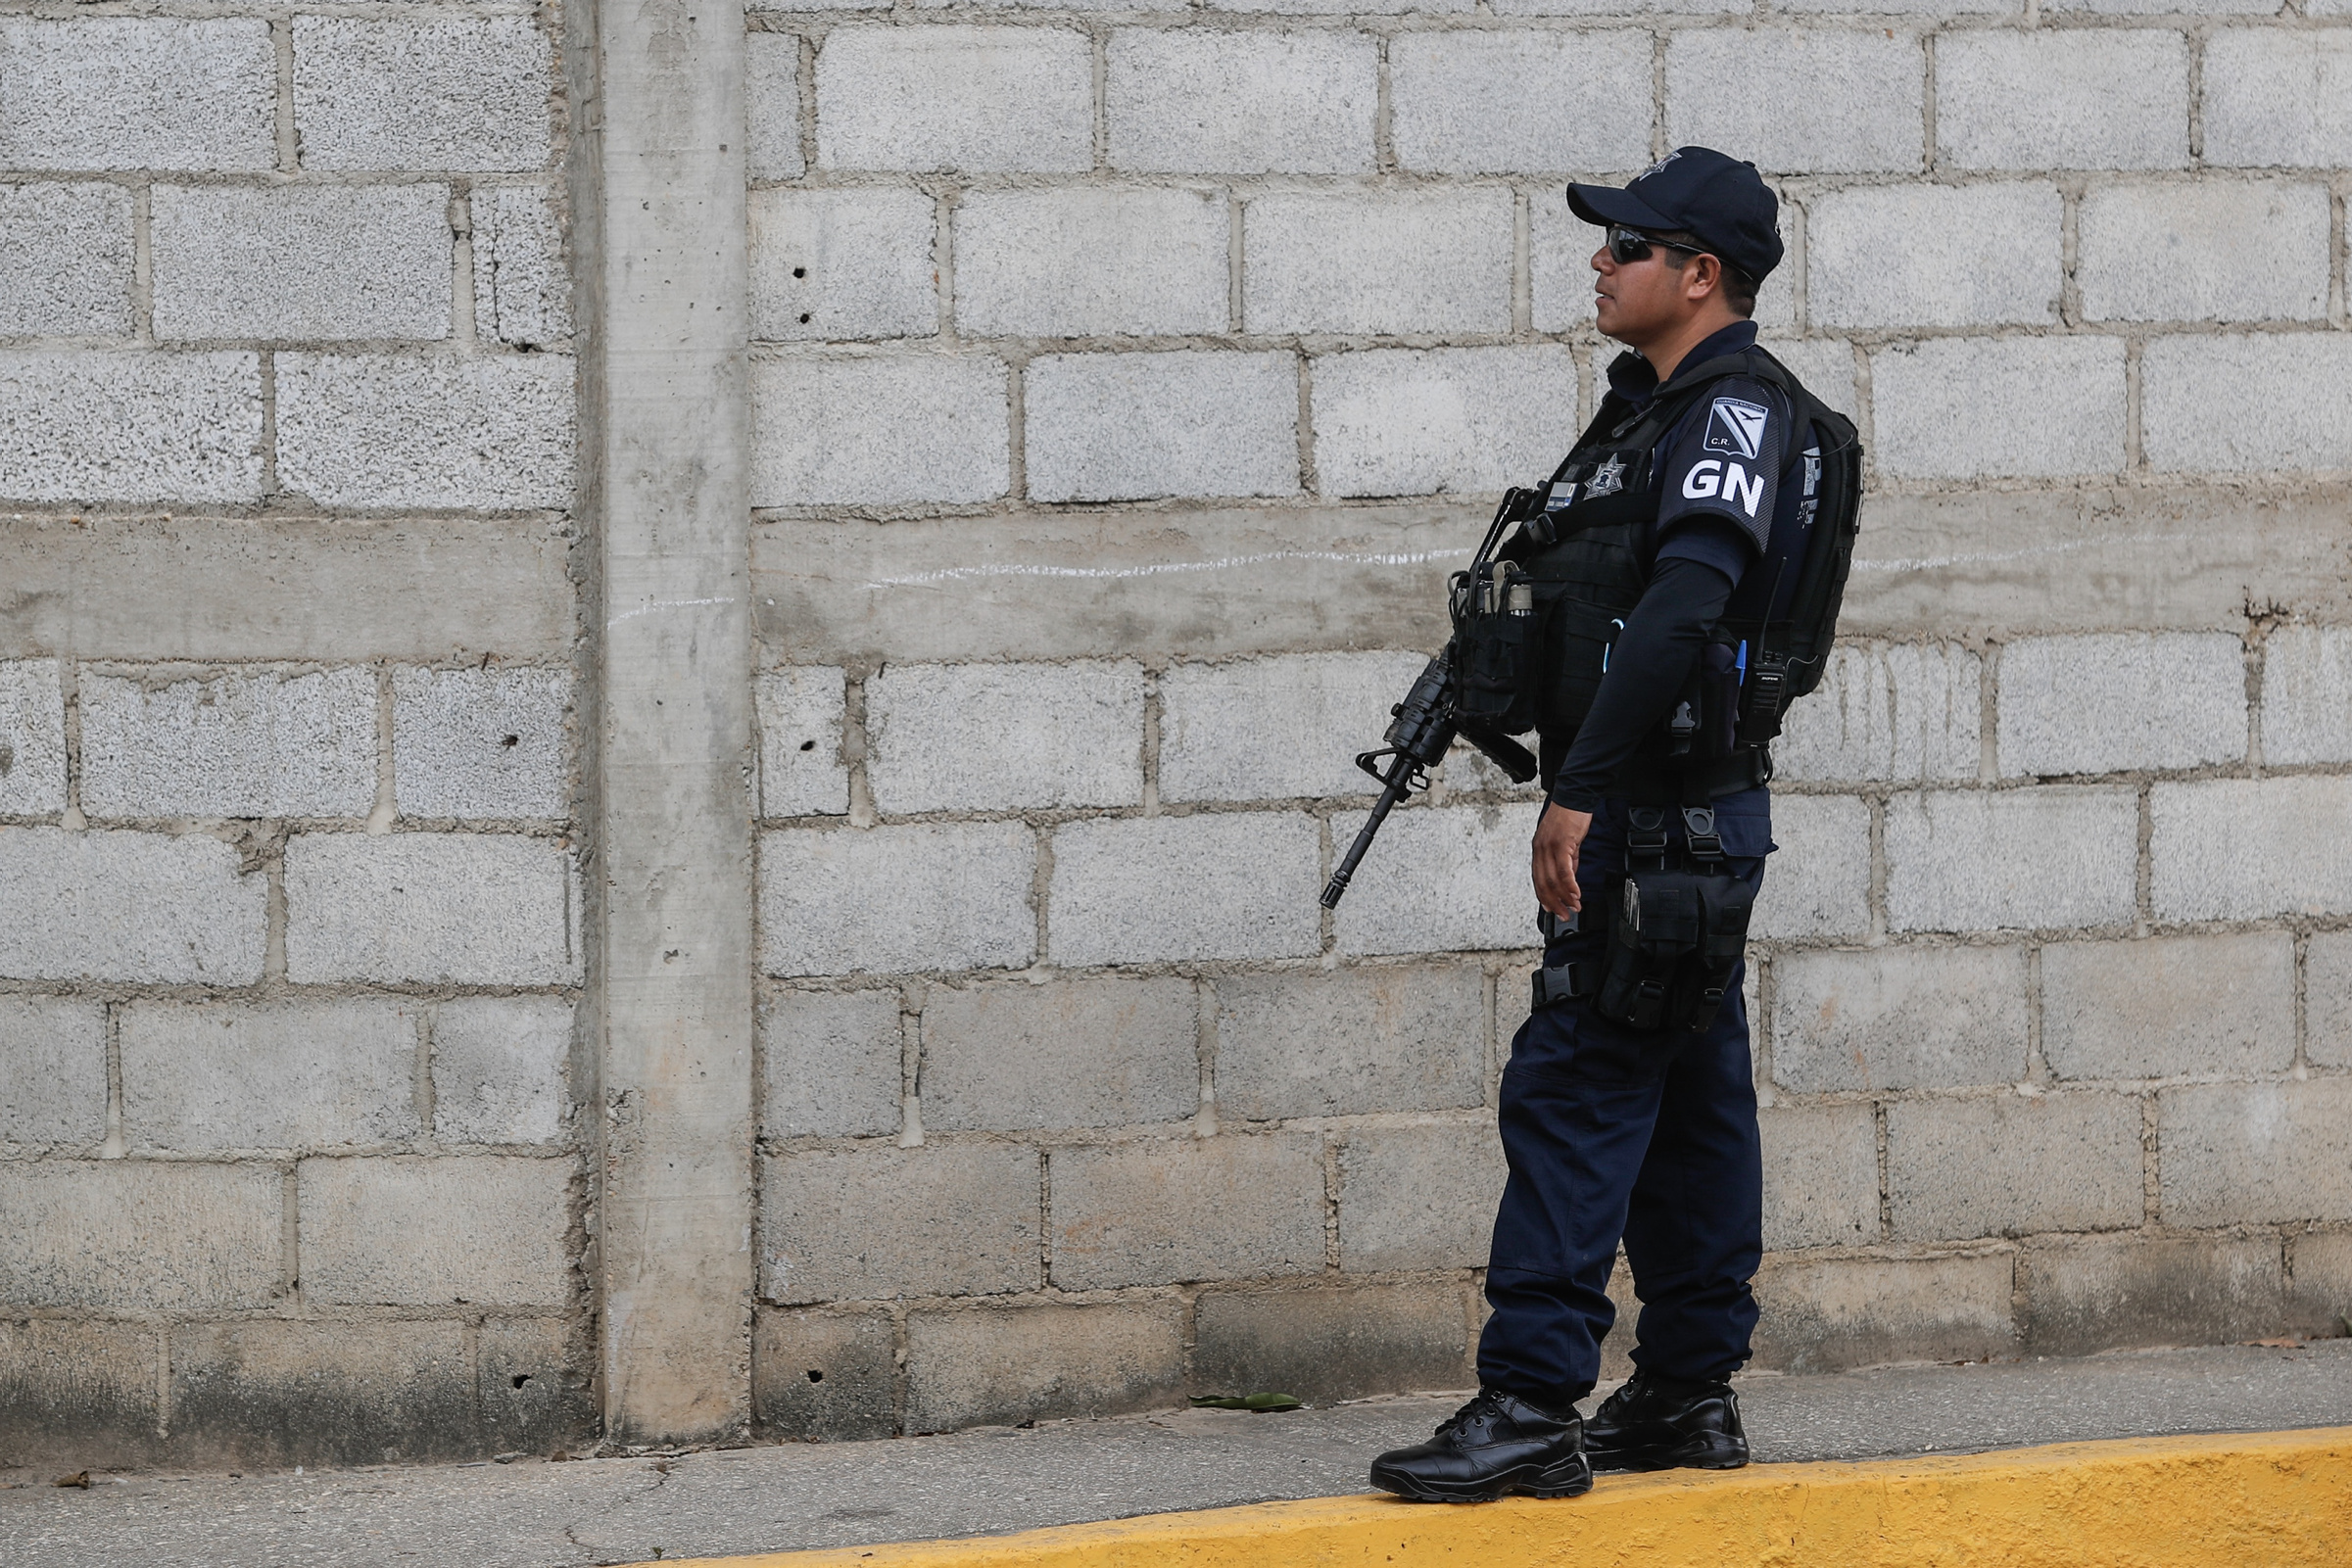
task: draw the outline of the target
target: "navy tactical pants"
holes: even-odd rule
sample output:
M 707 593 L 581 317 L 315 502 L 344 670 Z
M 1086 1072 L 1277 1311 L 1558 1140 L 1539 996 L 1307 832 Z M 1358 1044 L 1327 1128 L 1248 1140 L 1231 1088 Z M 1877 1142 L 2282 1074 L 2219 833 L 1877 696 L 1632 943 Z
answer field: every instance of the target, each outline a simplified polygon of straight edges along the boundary
M 1493 1309 L 1478 1350 L 1480 1381 L 1558 1410 L 1590 1393 L 1599 1377 L 1601 1345 L 1615 1316 L 1606 1290 L 1621 1237 L 1642 1304 L 1632 1359 L 1645 1370 L 1680 1380 L 1726 1378 L 1747 1361 L 1756 1313 L 1750 1283 L 1760 1259 L 1761 1171 L 1742 965 L 1711 1026 L 1698 1034 L 1635 1031 L 1601 1019 L 1587 1000 L 1563 1000 L 1533 1014 L 1517 1033 L 1501 1085 L 1500 1123 L 1510 1173 L 1496 1222 L 1485 1294 Z M 1625 807 L 1611 800 L 1596 816 L 1580 855 L 1581 929 L 1548 945 L 1547 966 L 1574 960 L 1595 974 L 1607 940 L 1608 878 L 1625 867 Z M 1770 848 L 1769 792 L 1760 786 L 1716 801 L 1717 828 L 1733 874 L 1757 882 Z M 1679 855 L 1682 824 L 1671 823 Z

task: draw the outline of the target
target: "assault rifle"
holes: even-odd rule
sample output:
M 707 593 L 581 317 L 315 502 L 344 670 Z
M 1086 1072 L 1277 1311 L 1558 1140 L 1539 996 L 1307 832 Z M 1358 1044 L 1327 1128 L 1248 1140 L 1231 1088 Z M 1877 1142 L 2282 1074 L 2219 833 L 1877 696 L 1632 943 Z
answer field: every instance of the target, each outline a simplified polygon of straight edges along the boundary
M 1393 806 L 1407 794 L 1427 788 L 1427 773 L 1441 763 L 1458 735 L 1492 759 L 1515 783 L 1525 783 L 1539 772 L 1536 758 L 1514 740 L 1462 719 L 1456 711 L 1457 684 L 1449 658 L 1450 649 L 1433 657 L 1413 684 L 1403 701 L 1394 706 L 1383 748 L 1360 754 L 1355 763 L 1385 787 L 1320 897 L 1321 907 L 1331 909 L 1339 903 L 1358 866 Z M 1393 759 L 1385 773 L 1380 766 L 1383 759 Z

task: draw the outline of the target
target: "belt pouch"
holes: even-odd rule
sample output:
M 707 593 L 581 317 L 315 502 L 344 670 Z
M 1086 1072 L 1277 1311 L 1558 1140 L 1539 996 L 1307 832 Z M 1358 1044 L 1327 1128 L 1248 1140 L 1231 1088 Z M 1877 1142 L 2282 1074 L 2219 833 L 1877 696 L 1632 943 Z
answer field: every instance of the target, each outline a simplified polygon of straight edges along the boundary
M 1688 872 L 1629 872 L 1612 883 L 1612 913 L 1596 1006 L 1603 1017 L 1637 1030 L 1654 1031 L 1666 1028 L 1676 1008 L 1678 981 L 1700 951 L 1703 935 L 1702 879 Z
M 1715 1019 L 1744 953 L 1754 894 L 1753 884 L 1728 876 L 1701 878 L 1702 937 L 1689 965 L 1688 982 L 1673 1011 L 1678 1017 L 1673 1021 L 1694 1032 L 1707 1028 Z

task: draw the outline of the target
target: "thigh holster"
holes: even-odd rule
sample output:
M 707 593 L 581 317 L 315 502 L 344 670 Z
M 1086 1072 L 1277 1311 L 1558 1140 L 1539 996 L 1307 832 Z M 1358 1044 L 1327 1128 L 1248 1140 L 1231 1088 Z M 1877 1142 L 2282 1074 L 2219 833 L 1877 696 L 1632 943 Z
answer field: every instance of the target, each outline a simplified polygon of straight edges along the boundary
M 1701 1031 L 1712 1023 L 1743 955 L 1753 899 L 1753 883 L 1730 874 L 1709 807 L 1682 807 L 1687 843 L 1683 868 L 1669 867 L 1666 807 L 1634 807 L 1629 810 L 1628 870 L 1610 884 L 1608 938 L 1601 961 L 1595 1004 L 1603 1018 L 1644 1031 Z

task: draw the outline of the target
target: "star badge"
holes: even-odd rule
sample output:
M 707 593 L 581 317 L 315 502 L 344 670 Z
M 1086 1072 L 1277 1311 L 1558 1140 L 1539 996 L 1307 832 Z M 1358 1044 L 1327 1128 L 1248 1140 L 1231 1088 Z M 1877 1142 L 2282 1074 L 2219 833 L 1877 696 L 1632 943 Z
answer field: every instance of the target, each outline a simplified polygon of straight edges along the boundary
M 1585 487 L 1584 494 L 1588 499 L 1617 493 L 1622 490 L 1625 463 L 1612 455 L 1599 465 Z

